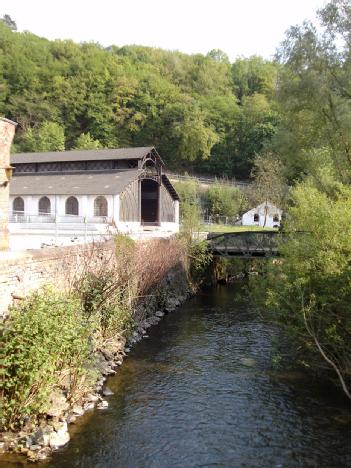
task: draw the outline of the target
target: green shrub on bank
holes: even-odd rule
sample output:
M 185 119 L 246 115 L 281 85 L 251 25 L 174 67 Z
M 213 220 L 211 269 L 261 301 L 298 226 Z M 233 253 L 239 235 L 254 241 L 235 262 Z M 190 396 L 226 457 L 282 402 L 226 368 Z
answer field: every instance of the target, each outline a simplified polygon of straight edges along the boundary
M 318 179 L 308 178 L 293 188 L 291 192 L 293 205 L 289 210 L 285 228 L 290 235 L 280 248 L 282 259 L 268 264 L 266 274 L 267 302 L 274 312 L 273 316 L 278 323 L 282 325 L 292 339 L 296 347 L 299 362 L 313 373 L 333 375 L 338 379 L 346 395 L 351 399 L 351 317 L 350 313 L 351 291 L 351 188 L 335 180 L 325 168 L 321 168 Z
M 80 301 L 76 297 L 63 295 L 50 289 L 46 288 L 34 293 L 16 306 L 11 308 L 9 317 L 2 326 L 3 357 L 3 365 L 1 375 L 1 387 L 2 407 L 1 422 L 5 429 L 12 429 L 20 426 L 25 417 L 45 412 L 49 396 L 55 386 L 60 384 L 60 379 L 65 375 L 65 386 L 69 395 L 73 394 L 79 382 L 82 375 L 86 373 L 85 367 L 89 360 L 91 346 L 89 339 L 92 330 L 90 321 L 83 316 Z
M 234 217 L 243 212 L 247 206 L 247 201 L 244 196 L 242 191 L 237 187 L 221 183 L 216 183 L 209 188 L 207 193 L 209 210 L 209 214 L 212 216 L 221 216 Z
M 115 271 L 107 270 L 97 275 L 93 273 L 87 273 L 84 278 L 80 286 L 80 291 L 83 309 L 87 317 L 95 323 L 99 335 L 104 339 L 119 333 L 128 335 L 132 329 L 134 324 L 130 302 L 130 291 L 128 287 L 128 282 L 121 283 L 119 278 Z
M 189 280 L 193 285 L 197 286 L 201 284 L 205 278 L 207 269 L 213 259 L 212 253 L 209 252 L 207 243 L 204 241 L 199 242 L 191 242 L 188 246 L 188 250 L 187 248 L 189 262 L 188 269 Z
M 185 257 L 182 243 L 175 240 L 170 241 L 156 240 L 145 243 L 136 243 L 124 236 L 118 235 L 115 240 L 115 249 L 100 249 L 93 245 L 83 270 L 78 272 L 72 285 L 73 294 L 55 292 L 47 287 L 31 295 L 9 310 L 9 317 L 4 323 L 2 329 L 3 354 L 0 395 L 2 405 L 1 422 L 5 429 L 17 429 L 29 418 L 34 421 L 37 416 L 48 411 L 51 393 L 55 389 L 59 388 L 66 393 L 69 401 L 75 403 L 88 389 L 93 375 L 91 371 L 94 352 L 102 348 L 108 338 L 121 334 L 127 337 L 135 326 L 134 309 L 139 299 L 146 296 L 154 298 L 155 307 L 166 305 L 166 297 L 163 291 L 156 288 L 162 279 L 175 267 L 183 262 Z

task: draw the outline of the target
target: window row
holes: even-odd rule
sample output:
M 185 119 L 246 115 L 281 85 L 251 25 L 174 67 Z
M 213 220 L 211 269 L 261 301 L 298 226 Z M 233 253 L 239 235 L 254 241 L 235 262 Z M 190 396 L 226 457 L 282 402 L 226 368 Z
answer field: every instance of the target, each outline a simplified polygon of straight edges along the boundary
M 97 196 L 94 201 L 94 216 L 108 216 L 108 204 L 106 198 L 103 196 Z M 79 202 L 77 198 L 73 196 L 71 196 L 66 199 L 65 206 L 65 214 L 70 215 L 79 215 Z M 38 211 L 40 215 L 51 214 L 51 202 L 49 198 L 44 196 L 39 199 L 38 206 Z M 13 212 L 17 214 L 24 213 L 24 199 L 21 197 L 17 197 L 13 200 L 13 204 L 12 206 Z
M 279 215 L 275 214 L 273 217 L 273 222 L 279 222 Z M 259 222 L 259 214 L 254 214 L 254 222 Z

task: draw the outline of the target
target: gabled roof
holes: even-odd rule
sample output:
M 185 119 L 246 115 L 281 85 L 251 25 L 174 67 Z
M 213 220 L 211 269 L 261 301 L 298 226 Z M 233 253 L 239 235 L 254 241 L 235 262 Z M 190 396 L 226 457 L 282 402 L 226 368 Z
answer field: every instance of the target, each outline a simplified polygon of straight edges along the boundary
M 11 155 L 11 163 L 14 164 L 29 163 L 52 162 L 83 161 L 110 160 L 138 159 L 138 160 L 142 159 L 153 150 L 155 150 L 154 147 L 139 147 L 137 148 L 126 148 L 108 149 L 86 150 L 75 150 L 59 152 L 27 153 L 19 153 Z
M 118 171 L 67 173 L 60 173 L 30 174 L 15 176 L 11 179 L 10 188 L 10 196 L 41 195 L 113 195 L 122 193 L 128 185 L 142 173 L 142 170 L 132 169 Z M 179 196 L 165 174 L 162 174 L 162 182 L 174 200 L 179 200 Z
M 282 210 L 275 205 L 269 202 L 264 202 L 253 208 L 245 213 L 244 214 L 244 215 L 248 215 L 252 214 L 253 215 L 257 213 L 264 212 L 266 209 L 266 205 L 267 207 L 267 212 L 269 213 L 278 214 L 282 214 Z
M 138 177 L 140 171 L 136 170 L 126 170 L 115 172 L 88 172 L 64 174 L 55 174 L 15 176 L 11 179 L 10 188 L 10 195 L 14 196 L 31 195 L 91 195 L 111 195 L 120 193 L 134 180 Z

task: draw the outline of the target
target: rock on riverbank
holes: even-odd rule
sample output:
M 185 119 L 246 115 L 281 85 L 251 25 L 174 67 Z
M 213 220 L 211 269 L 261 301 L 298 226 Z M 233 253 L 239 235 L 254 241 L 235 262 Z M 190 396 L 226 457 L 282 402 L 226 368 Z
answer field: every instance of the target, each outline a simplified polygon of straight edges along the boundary
M 150 327 L 157 324 L 165 315 L 174 311 L 193 293 L 188 287 L 186 280 L 180 276 L 183 272 L 173 272 L 164 279 L 156 290 L 164 296 L 162 309 L 152 294 L 138 305 L 134 312 L 136 323 L 134 330 L 128 338 L 118 335 L 105 341 L 96 352 L 94 368 L 97 378 L 94 385 L 73 403 L 63 388 L 56 388 L 49 398 L 49 409 L 45 414 L 40 416 L 38 425 L 34 425 L 28 421 L 19 433 L 2 433 L 0 437 L 0 453 L 8 451 L 21 453 L 27 456 L 29 461 L 37 461 L 46 459 L 52 451 L 57 449 L 68 443 L 70 438 L 68 425 L 75 423 L 78 417 L 82 416 L 85 412 L 96 408 L 102 410 L 108 409 L 108 401 L 104 399 L 113 393 L 104 385 L 108 376 L 115 374 L 133 345 L 148 336 L 147 331 Z

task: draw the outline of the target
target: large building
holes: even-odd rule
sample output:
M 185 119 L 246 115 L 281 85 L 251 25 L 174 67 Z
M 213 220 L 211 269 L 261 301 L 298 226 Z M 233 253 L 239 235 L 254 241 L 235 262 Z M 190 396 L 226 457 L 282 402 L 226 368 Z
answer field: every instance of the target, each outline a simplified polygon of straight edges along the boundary
M 25 219 L 32 216 L 45 221 L 51 219 L 66 221 L 83 219 L 90 223 L 104 221 L 114 226 L 121 232 L 135 232 L 147 227 L 154 226 L 162 231 L 175 232 L 179 231 L 179 199 L 175 190 L 164 172 L 164 164 L 154 147 L 143 147 L 139 148 L 130 148 L 39 153 L 28 153 L 16 154 L 11 157 L 11 165 L 15 168 L 10 188 L 10 211 L 12 219 Z

